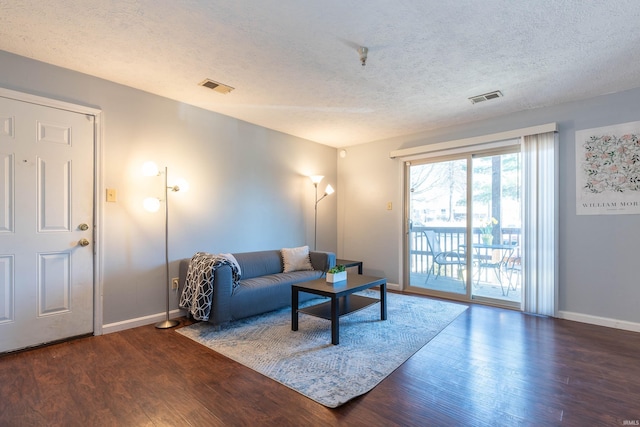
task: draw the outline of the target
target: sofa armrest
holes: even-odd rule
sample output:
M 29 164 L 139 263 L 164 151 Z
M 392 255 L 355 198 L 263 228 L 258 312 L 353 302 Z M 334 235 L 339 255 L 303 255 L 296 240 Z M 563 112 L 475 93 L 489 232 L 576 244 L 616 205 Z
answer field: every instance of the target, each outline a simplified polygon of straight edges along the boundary
M 218 325 L 231 320 L 230 307 L 230 301 L 233 291 L 233 281 L 231 269 L 230 265 L 223 265 L 216 269 L 214 275 L 214 284 L 211 311 L 209 322 Z M 185 285 L 188 268 L 191 258 L 180 260 L 179 269 L 179 294 L 181 295 Z
M 231 309 L 231 300 L 234 290 L 233 283 L 232 270 L 230 265 L 222 265 L 215 270 L 214 277 L 214 285 L 212 302 L 210 316 L 208 321 L 215 325 L 220 325 L 231 320 L 232 320 Z
M 336 265 L 336 256 L 333 252 L 317 251 L 311 251 L 309 253 L 312 266 L 313 266 L 314 270 L 324 271 L 325 272 Z

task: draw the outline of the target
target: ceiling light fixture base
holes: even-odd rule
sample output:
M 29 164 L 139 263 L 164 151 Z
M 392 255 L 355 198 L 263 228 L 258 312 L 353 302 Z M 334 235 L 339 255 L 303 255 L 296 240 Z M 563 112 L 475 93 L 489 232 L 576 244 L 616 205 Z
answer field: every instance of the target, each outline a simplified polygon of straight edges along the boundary
M 360 58 L 361 64 L 364 67 L 366 64 L 368 53 L 368 48 L 362 46 L 357 49 Z

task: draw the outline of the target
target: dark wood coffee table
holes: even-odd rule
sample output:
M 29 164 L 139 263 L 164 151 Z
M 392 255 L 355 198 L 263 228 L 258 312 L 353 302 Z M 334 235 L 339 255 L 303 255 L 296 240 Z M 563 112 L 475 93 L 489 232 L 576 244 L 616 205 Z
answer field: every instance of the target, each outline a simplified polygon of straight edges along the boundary
M 292 331 L 298 331 L 298 313 L 303 313 L 326 319 L 331 321 L 331 328 L 332 344 L 339 345 L 339 317 L 349 314 L 379 302 L 380 306 L 381 320 L 387 320 L 386 293 L 386 278 L 382 278 L 362 275 L 348 274 L 346 281 L 334 283 L 327 283 L 325 278 L 319 279 L 292 285 Z M 299 309 L 299 292 L 305 292 L 331 298 L 330 300 L 322 303 Z M 378 285 L 380 289 L 380 295 L 379 299 L 352 294 Z

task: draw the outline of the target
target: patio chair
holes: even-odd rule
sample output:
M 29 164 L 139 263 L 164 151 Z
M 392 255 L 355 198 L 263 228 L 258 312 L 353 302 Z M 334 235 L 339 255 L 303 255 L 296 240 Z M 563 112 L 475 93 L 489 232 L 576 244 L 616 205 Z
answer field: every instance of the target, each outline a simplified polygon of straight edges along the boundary
M 433 261 L 429 269 L 425 284 L 427 283 L 431 275 L 435 273 L 436 279 L 440 276 L 440 271 L 442 266 L 458 266 L 458 277 L 466 289 L 466 283 L 462 273 L 466 265 L 466 257 L 465 253 L 453 251 L 443 251 L 441 248 L 439 239 L 435 231 L 431 230 L 422 231 L 426 238 L 429 249 L 433 257 Z M 434 270 L 437 265 L 437 272 Z
M 506 295 L 508 295 L 510 289 L 516 292 L 518 284 L 520 284 L 522 271 L 522 260 L 519 254 L 511 257 L 507 260 L 505 268 L 508 274 L 508 278 L 509 286 L 508 284 Z M 515 279 L 513 278 L 515 274 Z
M 516 290 L 512 280 L 514 272 L 519 269 L 519 256 L 513 254 L 518 249 L 515 245 L 509 244 L 497 244 L 495 245 L 476 245 L 476 259 L 474 263 L 477 275 L 476 285 L 480 284 L 482 273 L 483 271 L 487 272 L 484 277 L 488 281 L 488 271 L 492 270 L 498 283 L 500 284 L 503 296 L 508 296 L 510 289 Z

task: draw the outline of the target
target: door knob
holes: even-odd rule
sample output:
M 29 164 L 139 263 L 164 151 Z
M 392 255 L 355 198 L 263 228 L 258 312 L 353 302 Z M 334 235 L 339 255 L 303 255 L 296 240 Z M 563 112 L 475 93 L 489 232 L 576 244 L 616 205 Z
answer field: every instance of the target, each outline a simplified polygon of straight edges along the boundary
M 85 231 L 88 230 L 89 226 L 85 223 L 84 223 L 80 225 L 79 228 L 81 231 Z
M 80 246 L 84 247 L 89 245 L 91 243 L 86 239 L 84 238 L 82 239 L 78 242 Z

